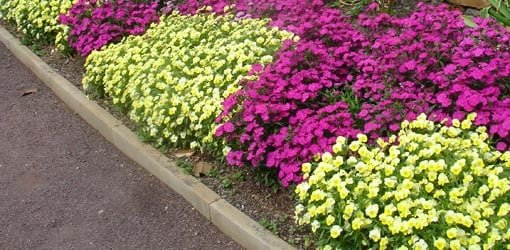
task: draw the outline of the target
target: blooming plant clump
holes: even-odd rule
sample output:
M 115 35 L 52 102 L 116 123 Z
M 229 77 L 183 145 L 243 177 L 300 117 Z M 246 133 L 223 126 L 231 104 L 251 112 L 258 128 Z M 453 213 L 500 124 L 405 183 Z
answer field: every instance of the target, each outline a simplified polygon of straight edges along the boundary
M 14 24 L 18 30 L 23 34 L 23 42 L 26 44 L 39 44 L 43 45 L 52 44 L 56 44 L 59 49 L 64 49 L 67 47 L 67 43 L 65 39 L 66 28 L 58 23 L 58 16 L 62 13 L 64 13 L 72 6 L 73 0 L 0 0 L 0 18 Z
M 231 142 L 232 150 L 227 156 L 228 162 L 233 165 L 265 166 L 278 169 L 282 185 L 301 181 L 300 162 L 309 161 L 315 153 L 327 151 L 339 135 L 350 138 L 363 131 L 371 140 L 388 136 L 399 129 L 399 124 L 405 119 L 411 120 L 421 113 L 430 114 L 430 120 L 439 121 L 445 118 L 463 119 L 469 111 L 479 113 L 474 124 L 487 126 L 489 134 L 498 138 L 497 144 L 498 150 L 505 150 L 510 140 L 510 90 L 508 84 L 510 80 L 510 33 L 491 20 L 474 19 L 478 26 L 474 28 L 467 27 L 464 23 L 461 12 L 449 9 L 447 5 L 431 5 L 419 4 L 415 12 L 406 17 L 394 17 L 387 14 L 372 14 L 373 5 L 353 24 L 336 9 L 329 8 L 317 0 L 290 5 L 280 2 L 267 5 L 255 1 L 248 13 L 267 13 L 272 19 L 272 25 L 291 31 L 301 38 L 296 44 L 289 44 L 280 51 L 274 64 L 259 73 L 260 77 L 255 80 L 244 83 L 243 88 L 225 101 L 224 110 L 219 120 L 224 123 L 217 131 L 217 135 Z
M 59 19 L 62 24 L 66 25 L 70 28 L 68 39 L 69 45 L 77 51 L 81 56 L 86 56 L 93 50 L 97 50 L 107 44 L 118 41 L 123 37 L 129 35 L 138 35 L 143 34 L 150 24 L 159 21 L 157 10 L 158 4 L 156 1 L 148 2 L 137 2 L 129 0 L 117 0 L 113 1 L 93 0 L 78 0 L 66 14 L 60 15 Z
M 354 67 L 355 59 L 361 46 L 360 42 L 363 37 L 361 33 L 353 28 L 339 10 L 322 8 L 313 4 L 297 3 L 293 7 L 289 6 L 281 13 L 299 13 L 294 16 L 278 19 L 301 38 L 296 44 L 288 43 L 278 52 L 276 62 L 264 69 L 257 80 L 244 83 L 241 90 L 228 98 L 224 104 L 224 110 L 220 118 L 226 123 L 218 128 L 216 134 L 242 147 L 233 146 L 227 157 L 229 164 L 241 166 L 247 162 L 253 166 L 264 166 L 278 169 L 281 182 L 284 186 L 301 180 L 300 171 L 301 162 L 308 160 L 316 153 L 325 151 L 333 144 L 337 135 L 354 136 L 361 131 L 356 127 L 350 111 L 351 105 L 348 96 L 353 94 L 346 92 L 349 80 L 350 69 Z M 332 46 L 343 46 L 343 50 L 333 51 Z M 295 26 L 290 26 L 291 22 L 297 22 Z M 325 27 L 319 30 L 312 27 Z M 235 129 L 226 130 L 227 126 Z
M 198 15 L 192 16 L 183 16 L 176 12 L 171 15 L 162 17 L 160 24 L 151 26 L 143 36 L 129 36 L 118 44 L 109 45 L 102 50 L 92 52 L 87 59 L 85 76 L 83 82 L 84 88 L 93 94 L 105 95 L 112 98 L 114 105 L 129 111 L 130 118 L 141 126 L 144 132 L 151 138 L 157 139 L 157 144 L 175 147 L 201 148 L 205 145 L 213 143 L 213 132 L 216 126 L 214 120 L 221 111 L 221 104 L 224 98 L 239 89 L 238 81 L 245 77 L 255 63 L 266 65 L 273 61 L 272 55 L 280 48 L 282 41 L 294 37 L 291 33 L 267 27 L 268 20 L 248 19 L 234 22 L 233 16 Z
M 338 137 L 331 153 L 319 154 L 313 162 L 303 164 L 304 182 L 298 185 L 295 190 L 299 197 L 299 203 L 295 209 L 297 222 L 301 225 L 308 225 L 319 238 L 318 243 L 324 249 L 341 249 L 350 247 L 368 249 L 507 249 L 510 245 L 510 152 L 501 153 L 488 144 L 488 135 L 484 126 L 472 126 L 476 116 L 473 112 L 463 121 L 454 119 L 450 127 L 430 121 L 422 114 L 414 122 L 403 121 L 398 137 L 392 136 L 388 142 L 379 139 L 376 146 L 367 145 L 367 135 L 359 134 L 356 140 L 350 142 L 344 137 Z

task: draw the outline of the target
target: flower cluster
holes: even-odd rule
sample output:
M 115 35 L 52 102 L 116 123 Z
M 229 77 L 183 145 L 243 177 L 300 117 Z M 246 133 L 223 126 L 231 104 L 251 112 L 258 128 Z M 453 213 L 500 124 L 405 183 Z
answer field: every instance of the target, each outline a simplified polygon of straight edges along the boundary
M 488 135 L 484 126 L 477 127 L 472 124 L 476 114 L 470 113 L 464 121 L 454 119 L 450 127 L 430 121 L 422 114 L 414 122 L 403 121 L 397 139 L 394 135 L 386 142 L 380 138 L 374 146 L 367 145 L 367 135 L 359 134 L 356 140 L 350 142 L 344 137 L 338 137 L 331 153 L 318 154 L 315 161 L 301 165 L 305 181 L 297 186 L 295 190 L 299 197 L 299 203 L 296 207 L 296 220 L 301 225 L 310 225 L 312 231 L 319 236 L 319 246 L 325 249 L 353 247 L 367 249 L 450 249 L 505 249 L 510 241 L 510 152 L 501 153 L 488 144 Z
M 58 17 L 61 13 L 65 13 L 72 5 L 73 1 L 71 0 L 0 0 L 0 18 L 14 24 L 23 35 L 23 42 L 26 44 L 55 44 L 61 49 L 65 49 L 67 44 L 65 38 L 66 28 L 58 23 Z
M 350 111 L 349 96 L 346 90 L 350 69 L 354 67 L 353 57 L 358 54 L 362 34 L 351 26 L 338 10 L 323 8 L 314 4 L 298 3 L 291 6 L 282 6 L 282 13 L 289 15 L 274 19 L 283 24 L 284 29 L 293 30 L 301 39 L 295 44 L 287 43 L 277 55 L 276 62 L 265 68 L 259 75 L 258 80 L 245 82 L 241 90 L 226 100 L 221 118 L 226 123 L 217 129 L 217 135 L 244 146 L 240 148 L 233 146 L 233 150 L 227 155 L 227 161 L 233 165 L 243 165 L 246 161 L 253 166 L 265 166 L 279 169 L 279 177 L 283 185 L 300 181 L 300 168 L 301 162 L 309 160 L 313 154 L 327 150 L 338 135 L 355 136 L 360 130 L 354 129 L 355 123 Z M 334 44 L 345 47 L 343 51 L 337 53 L 329 48 Z M 224 131 L 223 126 L 233 124 L 235 129 Z M 319 31 L 311 27 L 325 27 Z M 295 17 L 288 13 L 296 13 Z
M 448 10 L 448 5 L 433 6 L 421 5 L 420 10 L 405 18 L 394 18 L 384 14 L 375 18 L 365 14 L 360 16 L 358 23 L 365 29 L 367 38 L 371 42 L 370 47 L 365 47 L 363 60 L 358 63 L 359 74 L 355 78 L 352 88 L 358 97 L 369 99 L 370 103 L 363 103 L 360 112 L 360 119 L 377 124 L 386 124 L 397 129 L 402 118 L 414 119 L 418 113 L 427 112 L 434 121 L 440 121 L 445 118 L 463 119 L 468 112 L 476 112 L 478 116 L 474 124 L 488 126 L 490 134 L 503 139 L 497 148 L 501 150 L 507 149 L 505 143 L 510 142 L 510 101 L 508 97 L 509 89 L 506 83 L 510 78 L 510 33 L 503 27 L 488 19 L 476 19 L 477 26 L 472 28 L 465 25 L 461 12 Z M 386 126 L 376 127 L 372 131 L 365 126 L 365 132 L 375 136 L 378 129 L 386 129 Z
M 169 146 L 198 148 L 213 143 L 213 133 L 216 126 L 214 120 L 221 111 L 223 98 L 239 89 L 238 82 L 245 77 L 255 63 L 266 65 L 273 61 L 272 55 L 280 48 L 282 41 L 294 37 L 291 33 L 267 27 L 267 20 L 251 20 L 234 21 L 232 16 L 199 15 L 191 16 L 183 16 L 176 12 L 171 15 L 162 17 L 160 24 L 151 26 L 144 35 L 127 37 L 122 43 L 109 45 L 100 51 L 93 51 L 87 59 L 85 76 L 83 82 L 85 88 L 93 94 L 105 94 L 112 98 L 114 105 L 129 111 L 130 118 L 141 126 L 144 132 L 151 138 L 156 139 L 158 144 Z
M 487 125 L 491 134 L 499 138 L 498 149 L 503 150 L 510 141 L 510 103 L 508 82 L 510 78 L 510 36 L 508 31 L 490 20 L 476 19 L 477 27 L 473 28 L 465 26 L 461 13 L 444 5 L 437 6 L 421 4 L 417 6 L 418 10 L 406 17 L 395 17 L 385 14 L 371 15 L 372 6 L 352 25 L 338 10 L 326 7 L 320 0 L 298 3 L 265 1 L 236 6 L 252 16 L 266 15 L 273 19 L 272 25 L 291 31 L 301 38 L 296 44 L 289 44 L 280 51 L 274 64 L 260 72 L 258 80 L 246 82 L 241 90 L 226 100 L 221 120 L 229 128 L 227 132 L 220 126 L 218 135 L 233 143 L 232 150 L 227 157 L 229 163 L 235 165 L 247 164 L 277 168 L 283 185 L 301 180 L 299 166 L 301 162 L 310 160 L 315 153 L 327 150 L 338 136 L 352 137 L 361 131 L 373 139 L 385 137 L 399 129 L 399 123 L 405 119 L 413 120 L 420 113 L 427 113 L 435 121 L 450 118 L 463 119 L 468 112 L 478 112 L 476 125 Z M 217 1 L 218 10 L 222 1 Z
M 83 56 L 87 56 L 91 51 L 99 49 L 105 45 L 110 43 L 119 41 L 122 37 L 129 35 L 139 35 L 144 33 L 146 29 L 151 23 L 160 21 L 156 11 L 158 4 L 155 0 L 147 3 L 143 2 L 136 2 L 129 0 L 103 1 L 99 0 L 78 0 L 66 14 L 59 15 L 59 22 L 69 27 L 68 42 L 70 46 Z

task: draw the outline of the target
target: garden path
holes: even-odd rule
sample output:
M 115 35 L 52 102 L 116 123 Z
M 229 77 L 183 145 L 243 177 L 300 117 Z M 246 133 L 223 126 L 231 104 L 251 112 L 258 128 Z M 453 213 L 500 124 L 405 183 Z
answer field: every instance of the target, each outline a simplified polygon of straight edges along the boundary
M 76 115 L 71 112 L 56 98 L 54 94 L 23 66 L 4 46 L 0 43 L 0 249 L 176 249 L 239 249 L 238 245 L 222 233 L 195 210 L 182 198 L 125 156 Z

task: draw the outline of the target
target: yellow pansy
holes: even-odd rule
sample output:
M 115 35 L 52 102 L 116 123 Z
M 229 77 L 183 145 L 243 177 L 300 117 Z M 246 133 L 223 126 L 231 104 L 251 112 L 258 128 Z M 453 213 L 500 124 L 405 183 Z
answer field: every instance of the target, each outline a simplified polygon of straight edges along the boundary
M 506 217 L 510 212 L 508 200 L 510 189 L 509 169 L 505 164 L 510 160 L 510 153 L 500 153 L 491 148 L 485 131 L 475 127 L 467 120 L 455 122 L 453 128 L 427 121 L 425 115 L 401 128 L 398 140 L 394 137 L 391 144 L 366 145 L 359 140 L 349 143 L 342 141 L 343 145 L 351 146 L 333 152 L 331 158 L 346 157 L 348 164 L 331 164 L 339 169 L 328 173 L 330 157 L 319 159 L 317 175 L 321 181 L 307 182 L 314 184 L 312 190 L 324 190 L 338 201 L 326 215 L 317 215 L 319 220 L 337 224 L 354 235 L 379 243 L 380 249 L 394 248 L 400 246 L 410 246 L 414 249 L 426 249 L 432 246 L 437 249 L 489 249 L 503 246 L 501 242 L 510 240 L 510 231 Z M 365 241 L 359 247 L 370 247 L 369 242 Z M 340 219 L 333 222 L 329 216 Z M 444 222 L 450 226 L 446 231 Z M 379 207 L 385 210 L 379 214 Z M 329 230 L 328 226 L 322 230 Z
M 335 225 L 331 228 L 330 232 L 330 236 L 335 239 L 336 238 L 339 236 L 340 236 L 341 232 L 343 231 L 341 227 L 337 225 Z

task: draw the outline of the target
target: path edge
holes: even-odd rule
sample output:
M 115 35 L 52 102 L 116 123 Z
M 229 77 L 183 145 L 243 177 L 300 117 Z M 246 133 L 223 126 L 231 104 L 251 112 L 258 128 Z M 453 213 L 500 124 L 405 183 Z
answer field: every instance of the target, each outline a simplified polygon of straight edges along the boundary
M 224 233 L 242 246 L 248 249 L 296 249 L 289 244 L 263 227 L 258 223 L 229 203 L 194 177 L 187 174 L 170 159 L 153 147 L 140 141 L 136 135 L 108 112 L 94 102 L 89 100 L 80 90 L 59 74 L 43 61 L 0 24 L 0 41 L 10 50 L 12 54 L 30 70 L 64 102 L 70 109 L 78 114 L 90 125 L 127 156 L 159 179 L 173 190 L 182 196 L 198 211 L 220 229 Z

